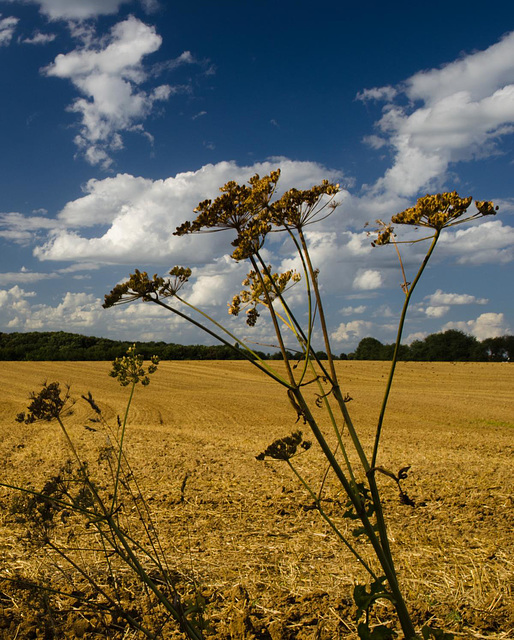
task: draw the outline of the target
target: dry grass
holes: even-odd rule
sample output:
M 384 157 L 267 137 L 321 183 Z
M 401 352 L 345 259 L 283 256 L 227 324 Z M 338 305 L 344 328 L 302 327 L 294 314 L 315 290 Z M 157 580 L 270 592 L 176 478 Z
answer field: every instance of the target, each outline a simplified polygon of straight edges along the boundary
M 163 362 L 148 389 L 137 389 L 127 437 L 127 452 L 156 520 L 173 567 L 187 575 L 194 573 L 208 599 L 212 638 L 331 639 L 355 636 L 351 593 L 354 582 L 365 578 L 346 551 L 335 541 L 284 464 L 257 462 L 254 457 L 273 440 L 292 431 L 296 417 L 282 390 L 244 362 Z M 514 633 L 513 446 L 514 424 L 514 366 L 506 364 L 399 363 L 378 463 L 393 470 L 411 464 L 411 471 L 404 487 L 417 504 L 414 508 L 399 504 L 397 490 L 384 478 L 385 507 L 402 584 L 418 625 L 430 620 L 464 638 L 511 638 Z M 16 425 L 12 418 L 26 406 L 27 394 L 45 380 L 71 384 L 73 397 L 89 391 L 110 419 L 123 410 L 127 393 L 108 377 L 109 363 L 3 363 L 0 373 L 3 394 L 0 400 L 1 476 L 4 481 L 41 487 L 66 457 L 65 444 L 55 424 Z M 338 362 L 342 383 L 353 399 L 349 407 L 366 445 L 370 446 L 387 370 L 387 363 Z M 0 525 L 0 571 L 18 571 L 34 578 L 43 570 L 42 558 L 24 555 L 8 512 L 11 497 L 4 492 L 0 497 L 4 512 Z M 83 428 L 89 414 L 87 404 L 78 401 L 68 422 L 80 449 L 94 459 L 103 436 Z M 0 596 L 0 638 L 10 639 L 28 611 L 16 610 L 22 597 L 2 585 Z M 312 450 L 299 461 L 307 476 L 317 478 L 320 458 Z M 92 625 L 78 628 L 76 614 L 64 637 L 106 637 L 94 633 Z M 331 485 L 327 490 L 336 513 L 338 495 Z M 384 622 L 392 616 L 386 605 L 377 613 Z M 182 502 L 181 486 L 188 475 Z

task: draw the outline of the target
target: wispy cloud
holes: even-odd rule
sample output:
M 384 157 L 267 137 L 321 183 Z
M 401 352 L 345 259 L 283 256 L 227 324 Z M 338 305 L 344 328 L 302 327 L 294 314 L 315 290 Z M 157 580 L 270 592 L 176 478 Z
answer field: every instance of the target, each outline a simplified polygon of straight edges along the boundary
M 22 39 L 21 42 L 25 44 L 40 45 L 44 45 L 49 43 L 55 40 L 57 36 L 52 33 L 43 33 L 40 31 L 36 31 L 32 36 Z
M 69 106 L 70 111 L 78 114 L 81 120 L 80 130 L 74 141 L 91 165 L 100 164 L 107 169 L 112 162 L 111 154 L 123 147 L 122 131 L 142 131 L 142 123 L 151 112 L 155 103 L 168 100 L 173 91 L 172 86 L 165 84 L 157 86 L 150 90 L 143 90 L 138 87 L 149 78 L 143 64 L 143 59 L 160 48 L 162 40 L 154 28 L 131 16 L 125 20 L 116 24 L 106 38 L 95 38 L 88 29 L 80 31 L 80 36 L 86 43 L 67 54 L 59 54 L 52 63 L 43 70 L 46 75 L 70 80 L 82 95 Z
M 0 47 L 9 45 L 12 39 L 17 25 L 19 21 L 18 18 L 12 17 L 7 17 L 0 20 Z

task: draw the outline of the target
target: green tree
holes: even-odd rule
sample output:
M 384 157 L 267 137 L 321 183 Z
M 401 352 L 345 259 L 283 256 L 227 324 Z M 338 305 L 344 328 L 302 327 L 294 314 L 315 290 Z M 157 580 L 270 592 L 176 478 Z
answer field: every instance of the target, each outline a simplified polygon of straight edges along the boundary
M 378 340 L 372 337 L 367 337 L 362 339 L 354 353 L 354 359 L 363 360 L 380 360 L 384 359 L 383 355 L 384 345 Z
M 473 355 L 478 341 L 472 336 L 468 335 L 461 331 L 451 329 L 441 333 L 430 334 L 425 340 L 425 360 L 432 361 L 469 361 L 473 359 Z

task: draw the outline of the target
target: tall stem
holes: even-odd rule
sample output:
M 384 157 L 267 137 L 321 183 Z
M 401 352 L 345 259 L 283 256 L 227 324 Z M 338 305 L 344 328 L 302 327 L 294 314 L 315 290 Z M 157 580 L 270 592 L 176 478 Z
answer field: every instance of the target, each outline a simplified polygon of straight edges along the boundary
M 397 362 L 404 325 L 408 308 L 412 294 L 434 250 L 440 235 L 440 230 L 438 229 L 433 237 L 431 245 L 422 263 L 414 280 L 407 291 L 400 318 L 392 361 L 381 408 L 377 425 L 374 447 L 371 462 L 371 467 L 374 468 L 378 453 L 379 444 L 383 422 Z
M 116 505 L 118 490 L 122 459 L 123 453 L 124 439 L 129 412 L 135 389 L 136 382 L 132 382 L 130 394 L 125 410 L 118 447 L 118 456 L 117 465 L 113 495 L 111 508 L 111 512 L 114 512 Z

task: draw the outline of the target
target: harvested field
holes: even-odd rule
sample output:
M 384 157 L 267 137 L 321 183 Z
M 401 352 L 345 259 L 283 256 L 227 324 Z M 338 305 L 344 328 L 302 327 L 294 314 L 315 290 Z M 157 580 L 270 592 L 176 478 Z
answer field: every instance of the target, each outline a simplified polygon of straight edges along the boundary
M 273 441 L 300 426 L 283 390 L 245 362 L 194 362 L 162 362 L 148 389 L 137 388 L 127 431 L 126 453 L 153 514 L 172 569 L 186 581 L 194 577 L 206 600 L 206 613 L 211 625 L 205 636 L 215 639 L 326 640 L 356 637 L 352 592 L 354 584 L 367 578 L 312 508 L 312 501 L 283 463 L 258 461 L 254 457 Z M 396 487 L 385 476 L 380 480 L 397 569 L 417 626 L 430 622 L 455 634 L 456 638 L 514 638 L 514 365 L 490 363 L 398 363 L 378 464 L 393 471 L 411 465 L 403 486 L 416 506 L 400 504 Z M 28 394 L 46 380 L 70 384 L 75 403 L 73 415 L 65 420 L 81 453 L 94 465 L 106 437 L 100 432 L 83 428 L 92 410 L 79 396 L 90 391 L 106 417 L 114 423 L 126 404 L 127 390 L 108 377 L 109 362 L 3 362 L 0 371 L 3 393 L 0 399 L 0 478 L 5 483 L 41 488 L 69 456 L 57 423 L 15 424 L 14 417 L 26 407 Z M 132 631 L 119 631 L 107 620 L 81 610 L 62 597 L 50 601 L 11 583 L 12 577 L 63 582 L 62 574 L 48 566 L 45 550 L 35 555 L 24 542 L 24 527 L 15 517 L 13 492 L 0 490 L 0 638 L 138 638 Z M 352 399 L 349 410 L 366 446 L 370 448 L 388 368 L 388 363 L 337 361 L 342 386 Z M 305 476 L 317 482 L 323 471 L 315 447 L 300 457 L 298 464 Z M 337 488 L 329 482 L 325 493 L 335 514 L 339 506 Z M 384 623 L 392 618 L 387 603 L 378 607 L 377 619 Z M 128 585 L 137 610 L 138 586 Z M 168 629 L 163 637 L 181 637 Z

